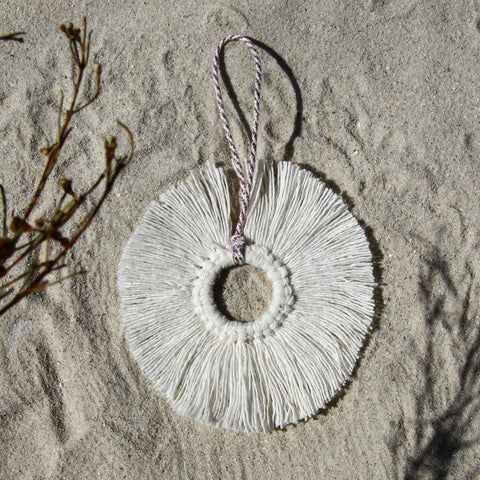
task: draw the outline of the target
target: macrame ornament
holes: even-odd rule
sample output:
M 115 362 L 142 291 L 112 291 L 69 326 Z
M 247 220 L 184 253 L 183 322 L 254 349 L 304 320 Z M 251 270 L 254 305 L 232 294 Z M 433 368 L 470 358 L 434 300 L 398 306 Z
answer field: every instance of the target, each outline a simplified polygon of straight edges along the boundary
M 253 43 L 246 37 L 234 35 L 220 41 L 214 60 L 213 79 L 221 118 L 240 185 L 240 215 L 232 236 L 230 195 L 224 171 L 209 162 L 202 171 L 193 171 L 187 179 L 161 195 L 158 201 L 152 202 L 126 246 L 119 267 L 119 286 L 123 324 L 130 349 L 141 369 L 178 413 L 213 426 L 248 432 L 266 432 L 312 416 L 327 405 L 351 375 L 374 313 L 372 257 L 365 234 L 340 197 L 306 170 L 287 162 L 256 161 L 261 72 L 259 56 Z M 240 162 L 224 110 L 218 77 L 218 62 L 225 45 L 234 41 L 244 42 L 253 54 L 255 62 L 254 117 L 249 160 Z M 272 298 L 269 307 L 259 318 L 247 323 L 228 319 L 220 311 L 213 297 L 213 286 L 222 270 L 245 264 L 253 265 L 263 271 L 272 284 Z

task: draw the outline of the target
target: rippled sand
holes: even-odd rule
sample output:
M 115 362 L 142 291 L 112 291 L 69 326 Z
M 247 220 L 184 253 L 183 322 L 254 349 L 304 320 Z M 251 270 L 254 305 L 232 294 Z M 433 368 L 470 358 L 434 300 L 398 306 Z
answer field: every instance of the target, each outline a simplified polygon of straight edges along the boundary
M 219 479 L 320 479 L 475 478 L 479 466 L 480 397 L 479 264 L 480 79 L 480 6 L 475 2 L 430 2 L 387 0 L 280 2 L 148 2 L 1 2 L 0 34 L 25 29 L 25 43 L 0 43 L 0 182 L 6 186 L 11 208 L 21 212 L 43 167 L 39 149 L 54 134 L 59 90 L 71 88 L 69 52 L 57 25 L 87 16 L 93 34 L 92 58 L 104 65 L 101 99 L 76 118 L 76 125 L 43 206 L 59 198 L 54 183 L 70 174 L 79 188 L 103 168 L 103 137 L 119 132 L 114 120 L 119 117 L 134 132 L 136 157 L 121 176 L 103 210 L 71 254 L 88 273 L 29 298 L 3 317 L 0 326 L 0 477 L 7 479 Z M 259 145 L 259 156 L 302 164 L 343 194 L 354 215 L 364 224 L 377 260 L 377 317 L 350 384 L 329 408 L 308 421 L 270 434 L 248 435 L 213 429 L 177 416 L 138 369 L 129 352 L 120 326 L 117 266 L 123 248 L 150 201 L 209 159 L 229 165 L 229 153 L 218 119 L 210 73 L 213 53 L 218 41 L 231 32 L 245 34 L 260 42 L 264 69 Z M 227 101 L 230 120 L 239 144 L 251 115 L 252 61 L 245 49 L 231 47 L 225 62 L 243 116 Z M 256 296 L 262 289 L 255 278 L 242 287 Z M 244 312 L 246 306 L 225 300 L 230 309 Z

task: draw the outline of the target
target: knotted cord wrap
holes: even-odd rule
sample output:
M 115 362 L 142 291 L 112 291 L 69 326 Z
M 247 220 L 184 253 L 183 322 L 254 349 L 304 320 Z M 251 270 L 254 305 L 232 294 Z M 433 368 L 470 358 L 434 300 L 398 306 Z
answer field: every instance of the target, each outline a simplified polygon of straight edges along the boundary
M 244 250 L 246 242 L 244 234 L 244 230 L 246 218 L 253 182 L 257 151 L 258 123 L 262 72 L 261 65 L 257 49 L 251 40 L 247 37 L 239 35 L 229 35 L 220 42 L 216 50 L 213 63 L 213 80 L 219 112 L 231 153 L 232 161 L 238 177 L 240 185 L 240 212 L 235 231 L 231 239 L 234 261 L 236 265 L 245 265 L 245 260 Z M 253 121 L 250 149 L 250 155 L 247 164 L 247 169 L 246 176 L 236 148 L 225 112 L 219 81 L 219 62 L 220 56 L 225 46 L 229 43 L 236 41 L 240 41 L 246 44 L 249 48 L 254 58 L 255 64 L 255 75 L 254 98 Z

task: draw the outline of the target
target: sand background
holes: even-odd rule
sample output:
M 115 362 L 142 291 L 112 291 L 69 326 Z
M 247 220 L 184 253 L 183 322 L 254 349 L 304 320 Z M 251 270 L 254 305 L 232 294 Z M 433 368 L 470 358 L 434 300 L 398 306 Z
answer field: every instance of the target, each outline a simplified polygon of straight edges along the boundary
M 5 479 L 321 479 L 479 478 L 480 386 L 479 275 L 480 65 L 480 1 L 391 0 L 262 2 L 113 2 L 14 1 L 0 3 L 0 32 L 26 30 L 25 44 L 0 43 L 0 182 L 6 186 L 11 208 L 22 211 L 43 168 L 39 147 L 54 133 L 59 89 L 69 90 L 72 67 L 58 24 L 72 21 L 78 25 L 85 14 L 93 33 L 92 58 L 104 65 L 101 99 L 77 118 L 74 131 L 41 210 L 59 196 L 55 182 L 71 174 L 79 188 L 103 168 L 102 137 L 119 132 L 114 119 L 118 117 L 132 129 L 136 144 L 135 158 L 122 175 L 96 221 L 75 248 L 71 258 L 89 273 L 27 299 L 0 321 L 0 478 Z M 116 268 L 123 248 L 150 200 L 208 160 L 229 164 L 228 151 L 217 116 L 210 73 L 213 53 L 219 40 L 230 33 L 243 33 L 261 42 L 264 72 L 259 143 L 260 156 L 304 164 L 345 194 L 356 217 L 368 228 L 372 247 L 380 259 L 376 274 L 383 284 L 377 294 L 378 316 L 350 385 L 329 409 L 309 421 L 269 434 L 248 435 L 210 428 L 177 416 L 143 376 L 130 355 L 121 330 Z M 252 64 L 246 48 L 230 48 L 225 65 L 247 123 L 251 110 Z M 227 106 L 237 139 L 242 138 L 242 119 L 228 101 Z

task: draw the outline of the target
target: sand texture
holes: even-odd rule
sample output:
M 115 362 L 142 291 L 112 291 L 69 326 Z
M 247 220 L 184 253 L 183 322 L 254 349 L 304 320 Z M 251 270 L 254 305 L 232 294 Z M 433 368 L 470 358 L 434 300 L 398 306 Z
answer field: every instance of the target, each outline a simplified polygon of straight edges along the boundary
M 75 128 L 37 214 L 58 199 L 60 179 L 71 175 L 79 189 L 103 169 L 103 137 L 115 132 L 126 145 L 114 119 L 119 118 L 132 129 L 136 146 L 133 162 L 124 170 L 102 211 L 69 257 L 88 273 L 29 297 L 0 319 L 0 479 L 476 479 L 480 468 L 480 250 L 480 199 L 478 183 L 480 167 L 480 1 L 369 0 L 279 1 L 74 2 L 21 0 L 0 3 L 0 34 L 25 29 L 25 43 L 0 42 L 0 181 L 8 193 L 9 211 L 23 212 L 46 161 L 38 152 L 56 129 L 56 111 L 60 89 L 71 90 L 72 64 L 59 25 L 69 21 L 79 24 L 85 14 L 93 31 L 92 59 L 103 64 L 103 86 L 99 100 L 75 119 Z M 310 420 L 270 434 L 244 434 L 210 428 L 176 415 L 139 370 L 125 343 L 120 319 L 117 268 L 123 248 L 151 200 L 209 160 L 229 166 L 229 152 L 217 115 L 210 66 L 218 40 L 231 33 L 247 34 L 259 43 L 264 72 L 259 137 L 259 157 L 300 163 L 343 195 L 357 219 L 364 225 L 377 261 L 377 315 L 351 382 L 329 408 Z M 253 65 L 247 50 L 237 45 L 228 49 L 225 65 L 237 99 L 225 102 L 237 144 L 246 143 L 245 127 L 251 120 Z M 240 279 L 250 299 L 228 297 L 237 279 L 225 279 L 224 309 L 248 317 L 248 308 L 270 292 L 256 276 Z

